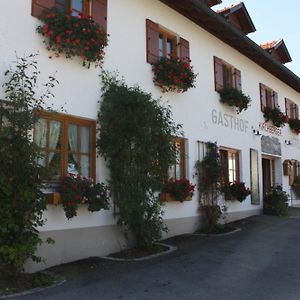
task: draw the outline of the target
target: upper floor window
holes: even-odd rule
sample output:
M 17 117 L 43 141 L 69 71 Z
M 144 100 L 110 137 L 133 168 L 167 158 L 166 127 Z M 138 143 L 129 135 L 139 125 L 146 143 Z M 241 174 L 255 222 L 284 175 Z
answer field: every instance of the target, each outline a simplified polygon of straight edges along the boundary
M 224 183 L 230 182 L 232 183 L 240 180 L 239 156 L 239 151 L 234 149 L 228 149 L 222 148 L 218 151 L 220 151 L 220 158 L 222 174 L 221 175 L 221 184 L 226 184 Z
M 189 48 L 189 43 L 188 41 L 166 29 L 160 25 L 148 19 L 146 21 L 147 52 L 147 63 L 154 63 L 158 61 L 162 57 L 178 57 L 182 60 L 188 62 L 190 57 Z
M 181 179 L 186 178 L 187 174 L 186 169 L 186 144 L 187 140 L 183 138 L 178 137 L 174 137 L 174 142 L 176 150 L 176 157 L 174 162 L 171 166 L 168 174 L 170 179 L 171 178 L 177 180 Z
M 287 98 L 285 98 L 285 108 L 286 116 L 291 119 L 299 119 L 299 109 L 298 105 L 289 99 Z
M 260 91 L 261 107 L 261 111 L 264 112 L 265 107 L 272 108 L 278 107 L 278 93 L 273 90 L 265 85 L 261 83 L 260 84 Z
M 69 173 L 75 174 L 79 174 L 86 177 L 95 177 L 95 140 L 96 122 L 91 120 L 84 119 L 57 113 L 39 112 L 39 119 L 34 128 L 34 142 L 38 145 L 42 152 L 43 156 L 39 160 L 40 164 L 48 167 L 51 173 L 53 180 L 57 181 L 62 176 L 64 176 Z
M 49 9 L 53 7 L 56 7 L 61 10 L 73 16 L 78 16 L 79 14 L 90 15 L 94 21 L 98 23 L 106 32 L 107 24 L 107 0 L 46 0 L 48 1 L 42 0 L 32 0 L 32 16 L 39 18 L 44 13 L 45 9 Z
M 214 64 L 215 90 L 219 92 L 219 91 L 223 89 L 223 87 L 233 87 L 239 90 L 241 90 L 241 72 L 237 69 L 231 65 L 219 58 L 214 56 Z

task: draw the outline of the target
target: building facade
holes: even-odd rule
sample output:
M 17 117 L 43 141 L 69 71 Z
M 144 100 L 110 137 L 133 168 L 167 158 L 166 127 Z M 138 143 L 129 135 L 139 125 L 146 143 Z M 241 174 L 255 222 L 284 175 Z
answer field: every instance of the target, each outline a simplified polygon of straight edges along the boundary
M 278 104 L 282 112 L 297 119 L 300 102 L 300 79 L 282 64 L 281 58 L 287 56 L 288 52 L 282 43 L 259 47 L 245 35 L 255 27 L 246 19 L 245 6 L 239 7 L 239 15 L 228 17 L 228 10 L 216 14 L 210 6 L 215 1 L 127 0 L 94 0 L 81 7 L 82 0 L 68 2 L 74 10 L 87 9 L 92 16 L 105 26 L 110 36 L 103 66 L 105 70 L 119 72 L 130 86 L 136 84 L 171 106 L 175 121 L 183 125 L 184 141 L 180 147 L 184 150 L 182 171 L 192 182 L 196 183 L 194 165 L 201 156 L 201 145 L 205 142 L 216 142 L 227 163 L 228 172 L 233 180 L 240 180 L 253 190 L 244 202 L 228 201 L 228 220 L 235 220 L 261 213 L 263 205 L 263 195 L 274 185 L 280 184 L 290 195 L 293 178 L 297 175 L 300 146 L 299 136 L 286 125 L 280 129 L 264 119 L 262 110 L 265 106 L 272 107 Z M 15 53 L 20 56 L 38 52 L 38 65 L 41 72 L 41 81 L 53 73 L 60 83 L 53 91 L 55 95 L 54 107 L 58 109 L 62 105 L 67 113 L 58 115 L 44 114 L 43 119 L 45 126 L 51 126 L 53 134 L 62 128 L 71 134 L 72 130 L 82 130 L 81 145 L 87 144 L 87 136 L 95 136 L 97 114 L 101 100 L 101 82 L 98 68 L 83 69 L 79 59 L 49 58 L 52 54 L 45 48 L 42 37 L 35 31 L 40 22 L 37 16 L 42 8 L 65 1 L 31 0 L 3 0 L 7 12 L 14 12 L 13 17 L 6 13 L 0 20 L 0 72 L 4 72 L 15 59 Z M 46 262 L 38 265 L 28 262 L 27 270 L 34 270 L 91 256 L 100 256 L 115 252 L 127 246 L 127 242 L 113 215 L 112 209 L 94 213 L 89 213 L 84 205 L 79 208 L 78 217 L 67 221 L 61 205 L 48 205 L 45 213 L 46 223 L 40 230 L 42 237 L 53 237 L 55 245 L 42 245 L 37 253 L 46 258 Z M 179 56 L 190 58 L 197 76 L 196 87 L 184 93 L 163 93 L 153 82 L 151 62 L 161 56 L 166 56 L 173 51 Z M 166 237 L 191 232 L 199 226 L 199 206 L 197 192 L 191 201 L 166 203 L 164 219 L 170 230 Z M 251 107 L 238 114 L 236 110 L 220 102 L 219 90 L 225 83 L 240 89 L 251 98 Z M 95 152 L 87 147 L 80 154 L 81 173 L 88 176 L 94 173 L 97 180 L 104 181 L 108 179 L 109 173 L 102 158 L 96 157 Z M 48 145 L 49 155 L 55 157 L 58 151 L 62 157 L 66 154 L 63 147 L 51 152 L 52 146 Z M 63 169 L 62 160 L 56 163 L 58 177 Z M 4 99 L 4 91 L 0 90 L 0 97 Z M 244 22 L 248 26 L 243 33 Z M 5 82 L 2 76 L 1 85 Z

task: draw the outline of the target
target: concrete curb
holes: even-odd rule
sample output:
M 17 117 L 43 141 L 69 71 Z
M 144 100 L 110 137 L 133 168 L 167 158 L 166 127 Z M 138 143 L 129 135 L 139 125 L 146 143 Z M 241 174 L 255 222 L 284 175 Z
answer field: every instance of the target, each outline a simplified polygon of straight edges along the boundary
M 175 246 L 170 245 L 162 243 L 154 243 L 156 244 L 164 246 L 170 248 L 166 251 L 165 251 L 155 254 L 150 255 L 143 257 L 130 259 L 120 258 L 110 257 L 108 256 L 100 257 L 107 260 L 123 262 L 138 261 L 142 261 L 151 259 L 157 257 L 161 256 L 166 255 L 173 252 L 177 250 L 177 247 Z
M 55 283 L 49 286 L 43 287 L 34 288 L 32 289 L 17 293 L 10 294 L 6 295 L 0 295 L 0 299 L 6 299 L 14 297 L 26 296 L 32 294 L 36 293 L 52 288 L 57 287 L 65 283 L 66 281 L 66 279 L 62 277 L 57 276 L 57 279 Z M 49 271 L 48 273 L 50 273 Z
M 196 236 L 212 237 L 214 237 L 225 236 L 233 234 L 237 232 L 241 231 L 241 228 L 236 227 L 234 230 L 226 233 L 214 234 L 197 233 L 193 233 L 189 235 Z

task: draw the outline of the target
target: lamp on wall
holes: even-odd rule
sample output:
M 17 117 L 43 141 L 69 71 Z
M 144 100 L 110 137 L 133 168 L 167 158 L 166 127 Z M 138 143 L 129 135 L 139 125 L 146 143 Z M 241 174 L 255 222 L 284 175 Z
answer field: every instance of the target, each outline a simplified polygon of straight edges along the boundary
M 292 144 L 290 140 L 285 140 L 285 145 L 291 145 Z
M 255 135 L 259 136 L 262 134 L 258 131 L 260 130 L 253 129 L 254 136 Z

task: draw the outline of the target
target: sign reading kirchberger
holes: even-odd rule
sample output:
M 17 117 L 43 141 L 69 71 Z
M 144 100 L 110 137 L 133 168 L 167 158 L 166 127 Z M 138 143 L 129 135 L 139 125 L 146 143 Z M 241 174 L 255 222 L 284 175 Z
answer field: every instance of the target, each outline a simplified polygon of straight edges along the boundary
M 249 122 L 246 120 L 221 112 L 219 112 L 215 109 L 213 109 L 212 112 L 212 122 L 217 125 L 229 128 L 230 129 L 246 133 L 249 127 Z

